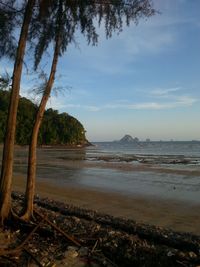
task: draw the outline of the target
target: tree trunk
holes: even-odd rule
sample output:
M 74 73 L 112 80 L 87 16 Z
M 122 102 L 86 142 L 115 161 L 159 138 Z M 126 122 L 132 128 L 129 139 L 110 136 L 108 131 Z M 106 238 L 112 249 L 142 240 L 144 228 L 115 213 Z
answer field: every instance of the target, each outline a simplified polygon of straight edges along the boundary
M 27 181 L 25 197 L 25 203 L 24 212 L 21 218 L 24 220 L 28 221 L 33 215 L 33 205 L 35 190 L 36 165 L 37 150 L 37 143 L 39 130 L 41 125 L 45 110 L 46 106 L 48 100 L 53 86 L 58 60 L 60 48 L 61 41 L 60 38 L 57 38 L 54 53 L 51 69 L 48 81 L 44 90 L 44 91 L 39 107 L 34 124 L 34 125 L 31 137 L 31 143 L 29 147 L 28 169 L 27 177 Z
M 13 79 L 11 93 L 9 108 L 8 115 L 6 132 L 3 152 L 2 163 L 1 175 L 0 180 L 0 220 L 3 225 L 4 220 L 8 218 L 10 214 L 11 208 L 11 191 L 13 168 L 14 142 L 15 142 L 16 119 L 19 99 L 19 94 L 23 63 L 25 52 L 26 43 L 28 34 L 29 25 L 31 20 L 32 12 L 35 0 L 29 0 L 26 6 L 23 22 L 20 35 L 14 68 L 13 75 Z

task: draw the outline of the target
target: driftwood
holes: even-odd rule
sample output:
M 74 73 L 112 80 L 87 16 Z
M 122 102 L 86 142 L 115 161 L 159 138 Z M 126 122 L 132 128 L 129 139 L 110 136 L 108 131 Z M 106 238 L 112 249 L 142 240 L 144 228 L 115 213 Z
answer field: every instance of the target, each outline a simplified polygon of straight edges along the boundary
M 45 224 L 50 226 L 55 230 L 61 234 L 63 236 L 69 241 L 75 245 L 79 247 L 81 246 L 79 242 L 77 241 L 71 236 L 67 234 L 61 229 L 56 225 L 50 221 L 47 217 L 42 215 L 37 209 L 34 209 L 34 212 L 41 220 L 37 223 L 35 225 L 32 229 L 28 234 L 24 240 L 16 247 L 12 249 L 0 249 L 0 257 L 8 257 L 17 255 L 19 256 L 24 252 L 30 256 L 39 267 L 41 267 L 43 266 L 38 259 L 34 255 L 27 247 L 26 245 L 30 240 L 30 243 L 33 236 L 33 234 L 37 232 L 40 227 Z M 24 228 L 23 222 L 19 221 L 18 222 L 18 227 Z M 28 228 L 32 227 L 29 223 L 29 227 L 26 228 Z M 25 225 L 28 226 L 28 224 Z
M 44 267 L 40 262 L 33 254 L 33 253 L 30 252 L 27 248 L 23 248 L 23 249 L 31 258 L 39 267 Z
M 38 211 L 36 210 L 38 209 L 34 209 L 34 211 L 38 216 L 42 218 L 43 222 L 44 221 L 51 226 L 57 231 L 70 241 L 77 246 L 81 246 L 81 244 L 71 236 L 66 233 L 55 224 L 53 223 L 44 216 Z
M 72 243 L 76 246 L 78 251 L 81 243 L 88 247 L 88 253 L 85 257 L 89 260 L 97 262 L 102 266 L 111 266 L 130 267 L 134 266 L 175 267 L 195 267 L 200 266 L 200 237 L 186 233 L 180 233 L 157 227 L 137 223 L 131 220 L 127 220 L 120 218 L 115 218 L 111 216 L 70 206 L 60 202 L 53 201 L 46 199 L 35 198 L 35 204 L 38 206 L 35 209 L 35 214 L 37 218 L 42 218 L 44 224 L 48 225 L 65 238 L 66 242 Z M 13 198 L 23 200 L 23 197 L 14 193 Z M 48 215 L 48 218 L 43 216 L 43 212 Z M 66 234 L 70 231 L 71 235 Z
M 25 244 L 30 240 L 32 236 L 37 230 L 41 225 L 43 221 L 43 218 L 33 229 L 28 235 L 22 243 L 15 248 L 13 249 L 1 249 L 0 252 L 0 256 L 10 255 L 12 254 L 16 254 L 20 253 L 20 252 L 24 247 Z
M 193 251 L 195 253 L 200 256 L 200 237 L 198 236 L 187 233 L 181 233 L 169 230 L 159 227 L 146 225 L 144 224 L 139 224 L 132 220 L 128 220 L 121 218 L 115 218 L 109 215 L 101 214 L 91 210 L 86 210 L 67 205 L 57 201 L 49 202 L 44 199 L 36 199 L 35 203 L 40 206 L 53 211 L 58 212 L 66 216 L 76 216 L 84 219 L 91 220 L 106 226 L 110 226 L 115 229 L 125 231 L 126 233 L 138 235 L 140 238 L 148 240 L 157 243 L 155 244 L 160 244 L 183 250 Z

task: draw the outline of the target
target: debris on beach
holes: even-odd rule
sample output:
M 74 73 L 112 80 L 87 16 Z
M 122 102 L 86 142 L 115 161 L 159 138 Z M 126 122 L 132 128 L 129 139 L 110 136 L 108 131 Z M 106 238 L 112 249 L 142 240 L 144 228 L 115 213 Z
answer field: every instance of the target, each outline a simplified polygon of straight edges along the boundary
M 143 266 L 160 266 L 165 267 L 181 266 L 195 267 L 200 266 L 200 236 L 192 235 L 188 233 L 179 233 L 158 227 L 140 224 L 133 221 L 98 213 L 94 211 L 82 209 L 59 202 L 48 199 L 42 199 L 36 196 L 35 201 L 35 210 L 34 214 L 35 220 L 31 223 L 18 222 L 14 224 L 10 223 L 6 229 L 0 231 L 0 266 L 43 266 L 54 267 L 58 266 L 79 267 L 90 266 L 96 267 L 105 266 L 109 267 L 118 266 L 122 267 Z M 24 196 L 17 193 L 13 193 L 15 211 L 20 209 Z

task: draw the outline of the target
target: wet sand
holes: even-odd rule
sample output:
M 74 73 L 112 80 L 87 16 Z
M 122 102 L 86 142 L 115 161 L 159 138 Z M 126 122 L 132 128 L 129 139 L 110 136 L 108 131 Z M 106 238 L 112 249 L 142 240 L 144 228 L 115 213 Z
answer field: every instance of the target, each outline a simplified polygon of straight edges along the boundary
M 139 222 L 170 228 L 179 231 L 191 232 L 200 235 L 200 229 L 199 225 L 200 219 L 200 166 L 196 165 L 172 164 L 169 166 L 158 164 L 122 162 L 115 162 L 94 158 L 94 154 L 99 157 L 98 153 L 91 153 L 85 149 L 79 150 L 51 149 L 38 149 L 38 155 L 36 193 L 43 197 L 47 197 L 58 200 L 84 208 L 96 210 L 108 214 L 132 219 Z M 14 190 L 20 191 L 24 192 L 24 177 L 26 172 L 27 160 L 27 147 L 16 147 L 15 156 L 15 167 Z
M 53 183 L 51 179 L 37 179 L 36 189 L 36 193 L 43 197 L 46 197 L 65 202 L 77 206 L 88 209 L 92 209 L 101 212 L 120 217 L 129 218 L 139 222 L 165 227 L 178 231 L 189 232 L 200 235 L 200 229 L 199 225 L 200 219 L 200 205 L 170 200 L 163 200 L 145 196 L 127 196 L 112 192 L 104 192 L 99 190 L 77 186 L 61 185 Z M 25 180 L 23 176 L 19 175 L 14 177 L 13 186 L 14 190 L 23 192 L 24 188 Z

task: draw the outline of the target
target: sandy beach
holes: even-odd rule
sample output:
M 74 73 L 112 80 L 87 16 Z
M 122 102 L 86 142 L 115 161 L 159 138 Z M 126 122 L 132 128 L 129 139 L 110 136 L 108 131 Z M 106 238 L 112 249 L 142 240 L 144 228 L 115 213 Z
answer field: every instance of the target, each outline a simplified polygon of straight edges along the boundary
M 103 192 L 99 190 L 85 188 L 83 187 L 67 186 L 55 184 L 49 179 L 41 179 L 37 179 L 36 193 L 43 197 L 46 197 L 61 201 L 87 209 L 93 209 L 97 211 L 120 217 L 129 218 L 143 223 L 166 227 L 178 231 L 189 232 L 200 235 L 199 220 L 200 222 L 200 205 L 191 204 L 177 201 L 164 200 L 142 196 L 126 196 L 113 192 Z M 14 177 L 13 189 L 17 191 L 24 192 L 25 179 L 22 175 Z
M 159 226 L 166 227 L 176 231 L 189 232 L 200 235 L 200 229 L 199 225 L 200 217 L 200 204 L 199 185 L 200 169 L 198 165 L 174 165 L 166 166 L 159 163 L 147 163 L 137 164 L 130 162 L 113 162 L 113 157 L 103 156 L 94 150 L 74 150 L 66 149 L 53 148 L 49 149 L 38 149 L 37 179 L 36 182 L 36 194 L 42 197 L 46 197 L 65 202 L 82 208 L 95 210 L 104 213 L 120 217 L 132 219 L 138 222 Z M 25 188 L 25 183 L 27 160 L 27 147 L 16 147 L 13 186 L 13 190 L 23 192 Z M 94 156 L 99 158 L 94 160 Z
M 47 230 L 52 222 L 60 228 L 76 238 L 93 251 L 95 245 L 97 253 L 101 252 L 95 260 L 102 259 L 108 261 L 107 267 L 110 261 L 115 263 L 119 266 L 180 266 L 199 266 L 200 211 L 199 186 L 200 169 L 195 159 L 195 165 L 184 163 L 168 164 L 155 160 L 151 163 L 147 160 L 140 162 L 126 160 L 122 157 L 119 161 L 115 155 L 99 157 L 98 152 L 92 152 L 85 150 L 53 149 L 38 149 L 37 177 L 36 181 L 35 216 L 40 224 L 42 216 L 49 219 L 45 224 Z M 23 202 L 23 194 L 25 190 L 27 163 L 27 149 L 19 147 L 16 151 L 15 158 L 13 184 L 13 209 L 20 213 Z M 57 251 L 57 241 L 60 237 L 56 238 L 53 230 L 52 241 L 39 233 L 34 234 L 27 248 L 34 252 L 35 257 L 45 261 L 52 256 L 52 250 Z M 72 248 L 77 255 L 76 259 L 82 260 L 80 247 Z M 68 247 L 63 250 L 65 256 L 72 244 L 69 242 Z M 53 261 L 57 260 L 56 251 L 53 257 Z M 19 238 L 24 230 L 18 230 Z M 43 254 L 43 247 L 45 243 L 45 251 Z M 19 267 L 23 261 L 22 256 Z M 62 262 L 59 266 L 64 266 Z M 53 245 L 48 246 L 49 242 Z

